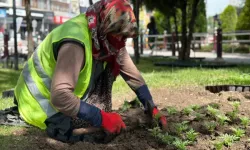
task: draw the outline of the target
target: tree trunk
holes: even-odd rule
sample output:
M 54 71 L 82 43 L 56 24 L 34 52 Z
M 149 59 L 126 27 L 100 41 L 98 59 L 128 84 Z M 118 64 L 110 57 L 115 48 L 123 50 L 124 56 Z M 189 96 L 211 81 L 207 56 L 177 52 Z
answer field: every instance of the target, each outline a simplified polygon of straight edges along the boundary
M 176 14 L 177 9 L 175 9 L 174 12 L 174 19 L 175 29 L 175 33 L 176 37 L 175 38 L 177 42 L 177 49 L 178 53 L 180 49 L 179 46 L 179 38 L 178 33 L 179 35 L 178 30 L 177 17 L 177 12 Z
M 26 15 L 26 19 L 27 29 L 28 35 L 27 39 L 28 43 L 28 58 L 30 58 L 34 50 L 32 31 L 31 19 L 30 0 L 25 0 L 25 5 Z
M 135 39 L 134 37 L 134 48 L 135 62 L 137 64 L 139 64 L 139 60 L 140 56 L 139 51 L 139 41 L 137 36 Z M 137 25 L 137 29 L 138 30 L 139 30 L 139 8 L 140 4 L 139 0 L 136 0 L 134 3 L 134 12 L 136 19 Z M 139 33 L 138 31 L 137 31 L 137 33 Z
M 193 1 L 192 10 L 192 14 L 191 19 L 189 23 L 189 33 L 187 41 L 187 49 L 185 55 L 185 59 L 188 59 L 190 56 L 190 52 L 191 42 L 193 38 L 193 35 L 195 22 L 197 15 L 197 10 L 198 12 L 197 8 L 198 4 L 199 4 L 200 0 L 195 0 Z
M 92 5 L 93 5 L 93 1 L 91 0 L 89 0 L 89 4 Z
M 18 70 L 18 53 L 17 38 L 17 30 L 16 26 L 17 28 L 16 24 L 17 26 L 16 21 L 16 2 L 17 1 L 13 0 L 13 22 L 14 36 L 14 53 L 15 51 L 14 56 L 15 56 L 14 67 L 15 70 Z M 11 69 L 12 67 L 12 62 L 11 64 Z
M 187 0 L 183 0 L 181 5 L 182 17 L 182 32 L 181 45 L 182 45 L 181 49 L 179 53 L 179 59 L 181 60 L 185 60 L 185 55 L 187 48 L 187 25 L 186 20 L 187 22 Z

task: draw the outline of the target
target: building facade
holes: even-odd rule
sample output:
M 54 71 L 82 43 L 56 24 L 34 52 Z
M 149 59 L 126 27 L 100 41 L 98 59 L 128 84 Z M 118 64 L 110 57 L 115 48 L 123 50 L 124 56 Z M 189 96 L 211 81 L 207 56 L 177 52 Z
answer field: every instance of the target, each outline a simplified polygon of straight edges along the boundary
M 54 28 L 63 23 L 69 19 L 79 14 L 79 0 L 30 0 L 31 4 L 31 15 L 33 31 L 33 36 L 40 35 L 47 33 L 53 29 Z M 10 36 L 13 36 L 13 0 L 0 0 L 0 33 L 3 33 L 5 29 L 6 30 L 10 32 Z M 27 35 L 26 28 L 27 26 L 26 21 L 25 0 L 16 0 L 16 8 L 17 24 L 18 36 L 21 36 L 22 39 L 25 39 Z

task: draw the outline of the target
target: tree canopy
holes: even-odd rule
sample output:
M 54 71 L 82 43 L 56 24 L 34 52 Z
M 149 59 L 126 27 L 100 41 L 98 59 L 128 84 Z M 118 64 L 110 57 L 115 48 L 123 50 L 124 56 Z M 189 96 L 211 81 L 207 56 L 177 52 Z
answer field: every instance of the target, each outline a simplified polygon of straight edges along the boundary
M 243 10 L 242 10 L 238 19 L 237 25 L 236 29 L 239 30 L 250 30 L 250 20 L 249 22 L 250 18 L 250 0 L 246 0 L 245 5 L 243 8 Z
M 237 18 L 237 11 L 235 7 L 231 5 L 228 5 L 222 13 L 221 12 L 220 19 L 221 19 L 223 32 L 234 32 L 236 28 L 237 20 L 238 16 Z

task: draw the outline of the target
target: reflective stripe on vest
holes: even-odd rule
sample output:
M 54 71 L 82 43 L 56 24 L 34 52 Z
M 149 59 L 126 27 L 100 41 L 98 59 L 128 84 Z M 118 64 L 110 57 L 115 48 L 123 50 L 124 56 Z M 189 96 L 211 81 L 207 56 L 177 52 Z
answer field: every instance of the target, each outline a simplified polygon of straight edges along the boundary
M 38 55 L 38 50 L 36 49 L 33 55 L 33 60 L 35 68 L 40 77 L 48 90 L 52 89 L 51 88 L 51 80 L 49 76 L 47 75 L 42 66 L 40 63 Z
M 41 107 L 47 115 L 47 117 L 51 117 L 53 115 L 57 113 L 57 111 L 50 105 L 49 100 L 42 95 L 39 90 L 31 76 L 29 69 L 29 65 L 27 62 L 23 70 L 23 76 L 27 86 L 30 92 L 40 105 Z

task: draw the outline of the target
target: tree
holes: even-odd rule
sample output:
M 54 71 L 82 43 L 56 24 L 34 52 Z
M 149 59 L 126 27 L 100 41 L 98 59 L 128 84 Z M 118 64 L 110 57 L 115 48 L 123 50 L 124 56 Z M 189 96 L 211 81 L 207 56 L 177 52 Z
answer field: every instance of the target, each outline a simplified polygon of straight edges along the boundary
M 32 31 L 31 19 L 31 15 L 30 6 L 31 6 L 30 4 L 30 0 L 25 0 L 25 4 L 26 16 L 26 22 L 27 26 L 28 38 L 27 36 L 28 42 L 28 58 L 30 58 L 34 50 Z
M 169 18 L 164 15 L 164 14 L 157 10 L 154 12 L 154 16 L 156 24 L 157 32 L 158 30 L 159 34 L 163 34 L 165 29 L 166 30 L 169 32 L 170 30 L 170 25 Z
M 173 1 L 167 0 L 157 0 L 157 2 L 153 0 L 144 0 L 144 2 L 147 7 L 148 8 L 152 8 L 150 9 L 156 8 L 160 11 L 166 16 L 175 16 L 175 18 L 177 18 L 176 15 L 177 10 L 180 9 L 181 11 L 181 27 L 182 35 L 181 39 L 182 47 L 180 51 L 179 52 L 179 59 L 181 60 L 185 60 L 189 58 L 190 52 L 190 47 L 191 41 L 195 26 L 198 12 L 199 11 L 198 8 L 200 2 L 204 0 L 177 0 Z M 189 16 L 188 12 L 188 8 L 192 8 L 190 9 L 191 14 Z M 187 35 L 187 27 L 189 30 L 189 34 L 187 38 Z M 175 30 L 178 32 L 178 28 L 176 24 Z M 188 20 L 190 20 L 189 22 L 188 24 Z
M 249 22 L 250 18 L 250 0 L 246 0 L 245 5 L 243 8 L 242 12 L 241 12 L 239 17 L 238 20 L 236 29 L 239 30 L 250 30 L 250 20 Z M 249 36 L 237 36 L 238 39 L 249 39 Z
M 207 32 L 207 24 L 206 9 L 206 5 L 204 0 L 201 0 L 199 4 L 198 5 L 198 13 L 196 21 L 195 26 L 194 32 L 201 33 Z
M 196 22 L 196 20 L 198 12 L 198 5 L 200 1 L 201 0 L 194 0 L 192 4 L 192 12 L 191 19 L 189 23 L 189 29 L 188 38 L 186 42 L 187 42 L 186 47 L 187 45 L 186 50 L 182 49 L 185 51 L 183 53 L 185 54 L 180 55 L 179 58 L 181 60 L 185 60 L 189 59 L 190 55 L 191 42 L 193 38 L 193 34 Z
M 136 18 L 137 28 L 137 33 L 139 33 L 138 29 L 139 31 L 139 8 L 141 7 L 142 1 L 143 0 L 132 0 L 132 3 L 134 7 L 134 11 L 133 9 Z M 134 43 L 135 60 L 135 63 L 138 64 L 139 62 L 140 55 L 139 50 L 139 41 L 138 37 L 137 37 L 133 39 Z
M 223 32 L 234 32 L 236 28 L 237 20 L 237 11 L 235 7 L 231 5 L 230 5 L 228 6 L 227 6 L 220 16 L 220 18 L 222 22 L 222 26 Z

